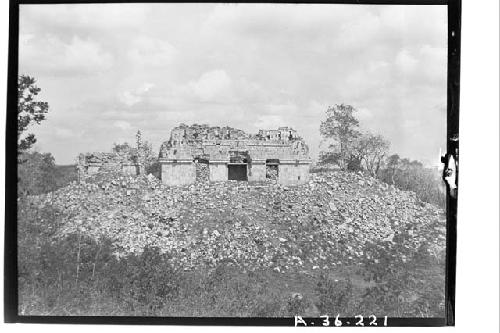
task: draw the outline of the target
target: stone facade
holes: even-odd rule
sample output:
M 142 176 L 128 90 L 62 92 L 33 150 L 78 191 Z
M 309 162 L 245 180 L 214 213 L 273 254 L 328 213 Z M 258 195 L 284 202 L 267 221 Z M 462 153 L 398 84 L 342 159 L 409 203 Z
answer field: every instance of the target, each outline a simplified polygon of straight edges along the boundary
M 172 130 L 170 139 L 162 144 L 160 151 L 159 160 L 161 167 L 161 178 L 163 183 L 169 185 L 182 185 L 191 184 L 197 181 L 215 181 L 238 180 L 255 182 L 262 181 L 275 181 L 285 185 L 293 185 L 305 183 L 309 180 L 309 169 L 311 162 L 307 145 L 298 135 L 296 131 L 287 127 L 282 127 L 277 130 L 261 130 L 255 135 L 247 134 L 240 130 L 228 127 L 210 127 L 206 125 L 196 125 L 190 126 L 182 125 Z
M 98 152 L 79 154 L 77 160 L 78 177 L 80 181 L 84 181 L 88 177 L 100 173 L 110 172 L 133 176 L 140 175 L 146 173 L 146 166 L 150 165 L 154 158 L 151 158 L 151 145 L 143 141 L 141 131 L 136 132 L 136 147 L 129 146 L 128 143 L 120 144 L 115 144 L 112 152 Z
M 97 152 L 81 154 L 78 155 L 77 162 L 78 176 L 80 181 L 84 181 L 88 177 L 100 173 L 111 172 L 134 176 L 144 173 L 145 159 L 145 154 L 140 132 L 137 132 L 137 147 L 131 147 L 127 144 L 120 145 L 116 145 L 112 152 Z
M 109 172 L 122 173 L 128 175 L 139 175 L 141 169 L 136 155 L 131 152 L 113 153 L 96 152 L 96 153 L 79 154 L 77 162 L 78 176 L 80 180 L 85 180 L 85 178 L 94 175 L 98 173 Z

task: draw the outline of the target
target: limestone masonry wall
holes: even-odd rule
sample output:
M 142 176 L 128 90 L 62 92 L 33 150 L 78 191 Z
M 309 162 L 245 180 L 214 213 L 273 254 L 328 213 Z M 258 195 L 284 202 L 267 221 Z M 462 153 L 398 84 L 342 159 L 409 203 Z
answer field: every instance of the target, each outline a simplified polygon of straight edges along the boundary
M 84 181 L 86 178 L 99 173 L 107 172 L 120 173 L 133 176 L 141 174 L 145 172 L 144 167 L 146 163 L 146 151 L 147 147 L 143 144 L 140 131 L 138 131 L 136 136 L 137 140 L 137 147 L 132 147 L 127 144 L 115 145 L 112 152 L 96 152 L 81 154 L 78 155 L 77 162 L 78 176 L 80 181 Z
M 182 124 L 172 130 L 170 139 L 162 144 L 159 155 L 159 162 L 161 166 L 161 178 L 163 183 L 169 185 L 180 185 L 191 184 L 197 181 L 205 181 L 206 177 L 200 174 L 208 174 L 208 181 L 228 181 L 228 172 L 230 165 L 238 165 L 238 175 L 246 168 L 247 176 L 240 179 L 256 182 L 261 181 L 277 181 L 282 184 L 291 185 L 301 184 L 307 182 L 309 178 L 309 167 L 311 163 L 308 147 L 296 131 L 288 127 L 281 127 L 277 130 L 261 130 L 256 134 L 248 134 L 241 130 L 228 127 L 213 127 L 195 124 L 191 126 Z M 202 166 L 195 164 L 202 160 L 209 163 Z
M 193 162 L 185 161 L 179 161 L 181 162 L 163 164 L 161 168 L 161 178 L 164 183 L 170 185 L 185 185 L 194 183 L 196 176 L 195 166 L 194 166 Z
M 81 154 L 78 157 L 77 166 L 79 179 L 82 181 L 86 178 L 101 172 L 110 172 L 121 173 L 129 175 L 137 175 L 139 172 L 139 164 L 136 157 L 132 151 L 117 153 L 118 152 L 110 153 L 104 153 L 100 152 Z

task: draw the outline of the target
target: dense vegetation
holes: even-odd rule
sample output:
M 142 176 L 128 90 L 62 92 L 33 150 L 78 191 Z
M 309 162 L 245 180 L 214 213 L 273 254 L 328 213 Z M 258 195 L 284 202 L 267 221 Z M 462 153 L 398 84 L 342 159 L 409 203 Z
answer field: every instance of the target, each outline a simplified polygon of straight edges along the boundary
M 313 171 L 321 171 L 326 165 L 335 165 L 344 170 L 355 171 L 360 171 L 403 190 L 415 192 L 420 200 L 445 208 L 445 186 L 439 173 L 436 169 L 426 167 L 420 162 L 416 160 L 411 161 L 406 158 L 401 158 L 398 154 L 388 155 L 390 144 L 382 135 L 370 133 L 362 130 L 356 115 L 356 109 L 350 105 L 341 104 L 328 108 L 326 112 L 326 119 L 321 123 L 320 130 L 323 139 L 330 142 L 327 150 L 320 152 L 318 167 Z
M 445 184 L 441 177 L 441 173 L 437 169 L 427 168 L 421 163 L 417 161 L 411 161 L 405 158 L 401 159 L 398 155 L 390 155 L 383 169 L 377 174 L 377 178 L 402 190 L 415 192 L 420 200 L 436 205 L 442 208 L 446 208 L 446 189 Z
M 398 155 L 391 155 L 377 173 L 376 178 L 401 190 L 415 192 L 419 200 L 433 204 L 444 209 L 446 206 L 446 188 L 439 170 L 424 167 L 420 162 L 407 159 L 400 159 Z M 328 162 L 321 162 L 310 170 L 314 173 L 319 172 L 325 172 L 331 169 Z M 362 168 L 354 167 L 349 171 L 366 173 Z M 391 159 L 396 159 L 399 163 L 394 166 L 390 164 Z

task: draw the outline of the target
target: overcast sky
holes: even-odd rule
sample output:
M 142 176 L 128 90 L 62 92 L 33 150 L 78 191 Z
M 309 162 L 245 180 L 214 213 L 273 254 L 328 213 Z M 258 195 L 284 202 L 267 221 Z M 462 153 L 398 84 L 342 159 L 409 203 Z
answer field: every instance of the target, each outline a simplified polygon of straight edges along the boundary
M 153 143 L 155 149 L 169 137 L 171 128 L 181 123 L 207 123 L 214 126 L 233 126 L 249 132 L 286 126 L 296 128 L 309 145 L 314 157 L 318 153 L 321 140 L 319 126 L 329 105 L 348 103 L 358 109 L 358 116 L 364 129 L 384 135 L 391 143 L 391 152 L 436 165 L 440 148 L 445 149 L 446 109 L 447 18 L 445 6 L 411 6 L 220 4 L 83 4 L 79 5 L 22 5 L 20 13 L 20 36 L 19 73 L 35 76 L 42 91 L 39 97 L 51 105 L 46 121 L 30 129 L 38 137 L 37 150 L 54 154 L 58 164 L 72 163 L 79 152 L 109 151 L 115 141 L 134 143 L 137 129 L 143 131 L 143 138 Z

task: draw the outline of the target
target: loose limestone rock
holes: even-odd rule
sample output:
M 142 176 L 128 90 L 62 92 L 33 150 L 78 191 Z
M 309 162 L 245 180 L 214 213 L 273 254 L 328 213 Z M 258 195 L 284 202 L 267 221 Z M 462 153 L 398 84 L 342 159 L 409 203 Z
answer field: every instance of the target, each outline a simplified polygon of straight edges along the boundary
M 153 246 L 170 255 L 172 262 L 188 270 L 201 265 L 215 267 L 218 263 L 228 260 L 249 270 L 270 267 L 281 272 L 334 266 L 340 263 L 355 264 L 365 260 L 378 261 L 377 254 L 380 249 L 395 248 L 400 257 L 408 258 L 424 244 L 433 256 L 443 257 L 445 247 L 445 215 L 443 209 L 419 202 L 414 193 L 399 190 L 371 178 L 355 173 L 335 171 L 312 175 L 312 180 L 305 185 L 286 187 L 273 183 L 255 185 L 239 182 L 201 183 L 188 186 L 167 187 L 154 177 L 142 175 L 134 177 L 113 173 L 96 175 L 84 183 L 73 183 L 52 193 L 30 197 L 31 203 L 40 208 L 50 206 L 60 212 L 61 224 L 54 237 L 64 237 L 68 234 L 82 232 L 98 240 L 104 237 L 111 239 L 116 247 L 116 256 L 122 256 L 131 252 L 141 252 L 147 246 Z

